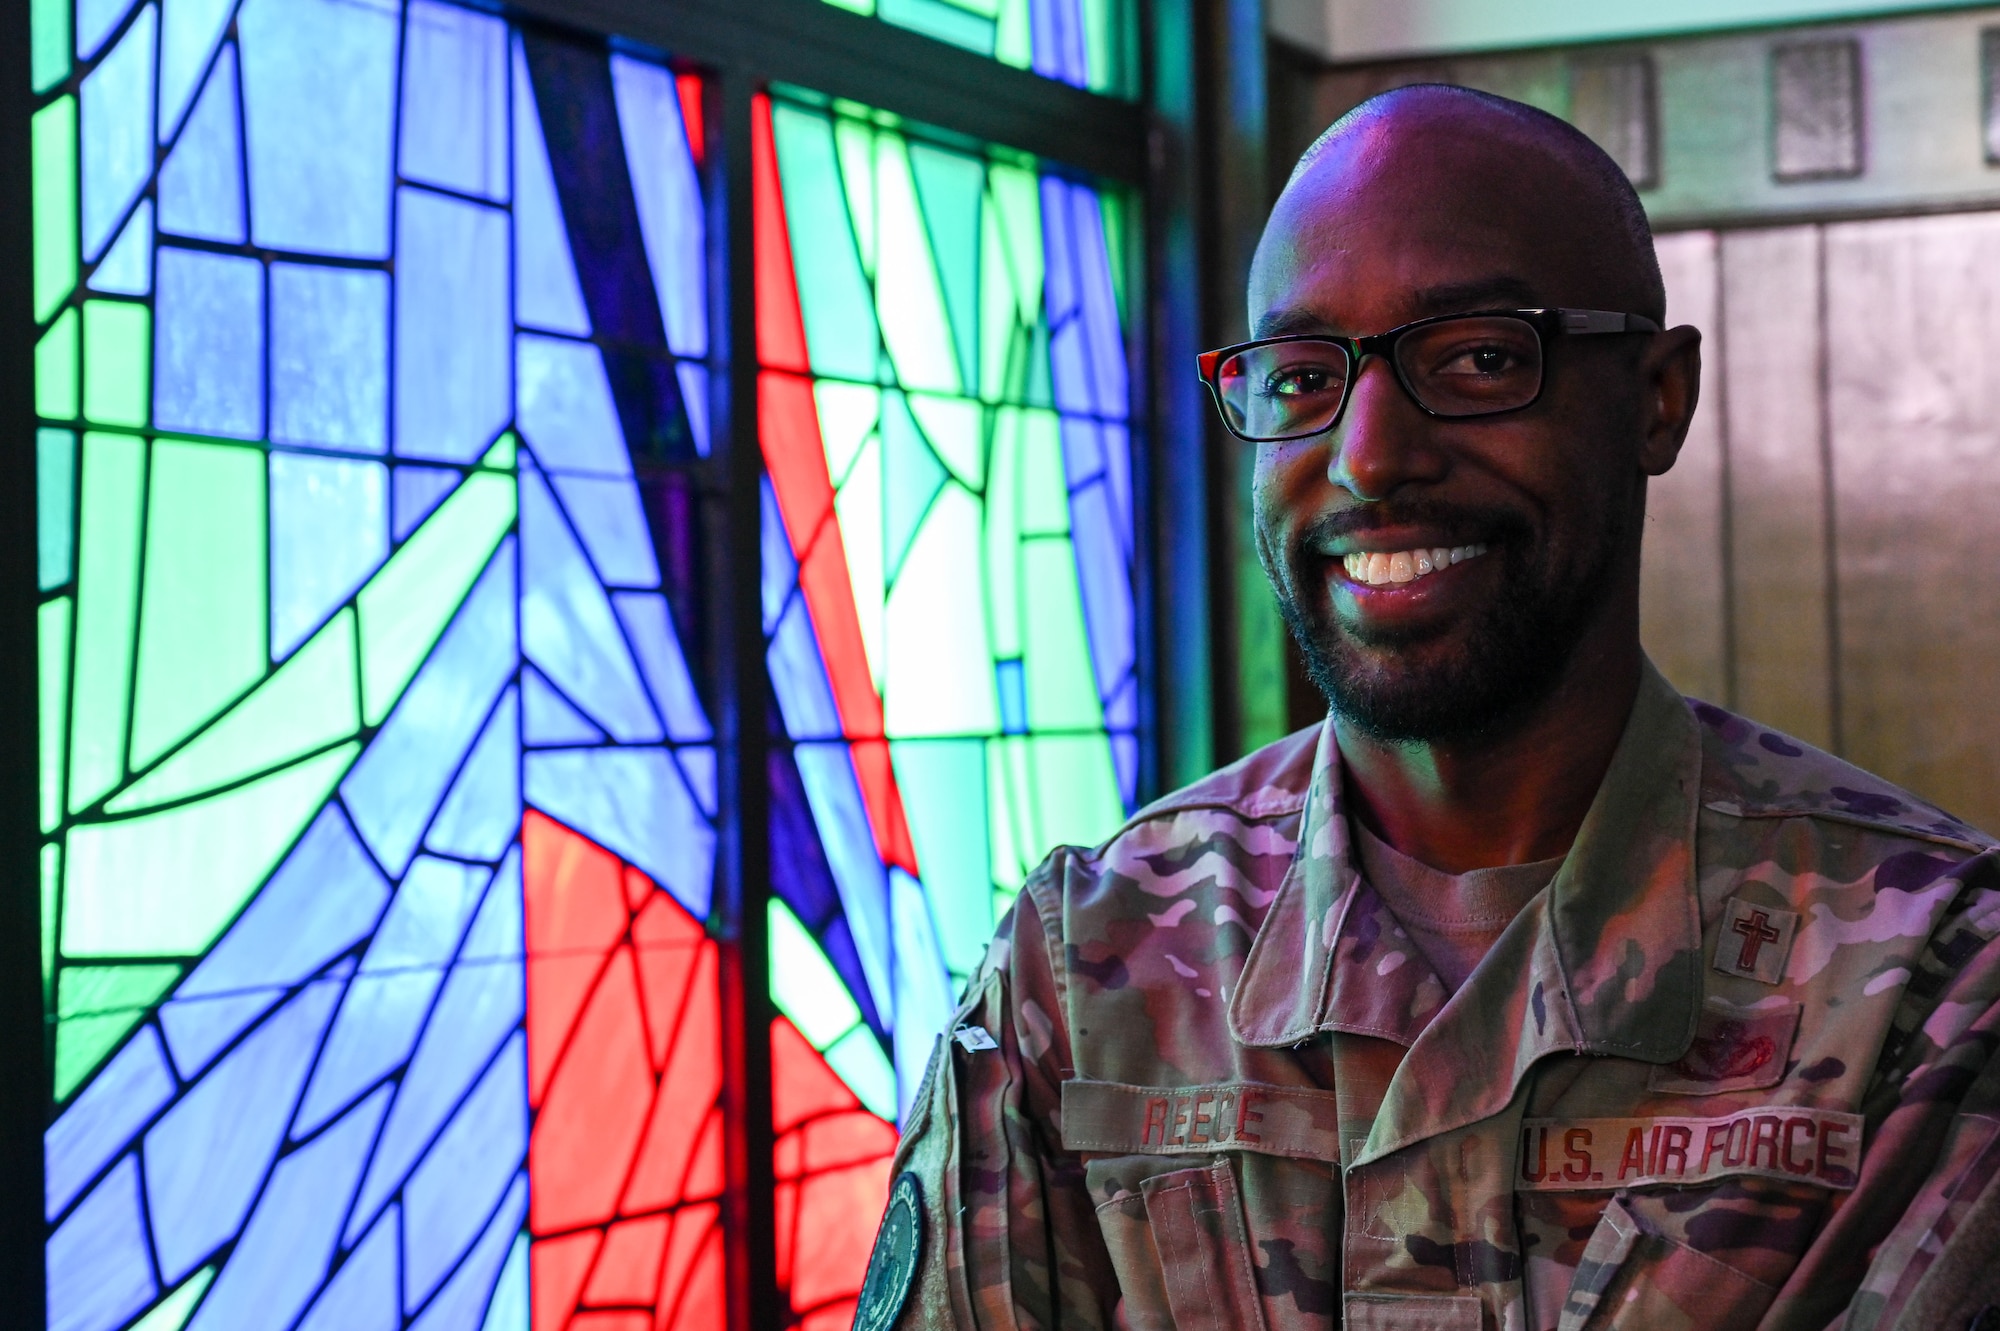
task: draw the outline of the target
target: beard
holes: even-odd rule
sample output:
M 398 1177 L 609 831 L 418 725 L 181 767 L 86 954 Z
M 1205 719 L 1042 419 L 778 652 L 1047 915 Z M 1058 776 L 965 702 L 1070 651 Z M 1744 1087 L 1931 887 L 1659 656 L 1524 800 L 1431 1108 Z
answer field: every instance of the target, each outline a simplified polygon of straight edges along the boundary
M 1548 697 L 1612 589 L 1630 520 L 1623 504 L 1603 505 L 1604 520 L 1570 558 L 1533 539 L 1529 525 L 1514 512 L 1469 510 L 1419 502 L 1346 513 L 1308 529 L 1288 553 L 1285 578 L 1272 578 L 1282 615 L 1300 647 L 1309 674 L 1338 716 L 1376 741 L 1398 744 L 1464 741 L 1503 733 Z M 1500 590 L 1468 624 L 1386 632 L 1337 623 L 1325 592 L 1328 560 L 1313 550 L 1320 539 L 1406 522 L 1485 533 L 1489 558 L 1503 562 Z M 1309 609 L 1300 593 L 1308 588 L 1314 600 Z

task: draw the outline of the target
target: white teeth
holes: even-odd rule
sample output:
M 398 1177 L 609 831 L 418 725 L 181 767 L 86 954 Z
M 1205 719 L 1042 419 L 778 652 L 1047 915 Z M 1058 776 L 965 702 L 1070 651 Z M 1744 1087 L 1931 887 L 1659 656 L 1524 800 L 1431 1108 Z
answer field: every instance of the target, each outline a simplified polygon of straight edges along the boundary
M 1408 583 L 1488 552 L 1488 545 L 1480 544 L 1391 552 L 1353 552 L 1342 557 L 1342 563 L 1349 579 L 1373 586 Z

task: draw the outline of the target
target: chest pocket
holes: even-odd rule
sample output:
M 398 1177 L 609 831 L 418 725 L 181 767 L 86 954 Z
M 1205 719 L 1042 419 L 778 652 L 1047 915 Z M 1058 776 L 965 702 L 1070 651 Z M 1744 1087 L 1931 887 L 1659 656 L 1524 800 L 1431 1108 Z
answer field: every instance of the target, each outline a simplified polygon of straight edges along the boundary
M 1265 1331 L 1266 1323 L 1256 1283 L 1242 1203 L 1234 1171 L 1228 1159 L 1216 1159 L 1206 1165 L 1153 1175 L 1141 1181 L 1138 1193 L 1126 1192 L 1096 1208 L 1124 1297 L 1124 1323 L 1137 1331 Z
M 1615 1197 L 1588 1241 L 1561 1312 L 1557 1331 L 1730 1331 L 1754 1326 L 1776 1296 L 1777 1289 L 1685 1244 L 1650 1231 Z

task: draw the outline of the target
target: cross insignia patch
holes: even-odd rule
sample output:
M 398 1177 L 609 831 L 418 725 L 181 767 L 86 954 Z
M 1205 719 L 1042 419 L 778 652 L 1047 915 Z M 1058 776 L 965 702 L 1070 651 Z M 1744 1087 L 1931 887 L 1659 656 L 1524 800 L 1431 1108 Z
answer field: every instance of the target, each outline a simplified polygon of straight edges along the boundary
M 1796 912 L 1747 900 L 1740 896 L 1727 901 L 1714 954 L 1715 970 L 1773 985 L 1781 981 L 1799 918 Z

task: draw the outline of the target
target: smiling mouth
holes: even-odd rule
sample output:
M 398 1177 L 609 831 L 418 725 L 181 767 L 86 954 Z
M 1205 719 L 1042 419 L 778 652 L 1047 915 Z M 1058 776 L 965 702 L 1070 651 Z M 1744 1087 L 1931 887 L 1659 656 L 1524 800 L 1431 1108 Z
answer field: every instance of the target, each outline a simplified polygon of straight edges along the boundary
M 1397 552 L 1361 551 L 1342 556 L 1342 566 L 1351 581 L 1371 586 L 1411 583 L 1447 568 L 1486 554 L 1490 547 L 1485 543 L 1449 547 L 1422 548 Z

